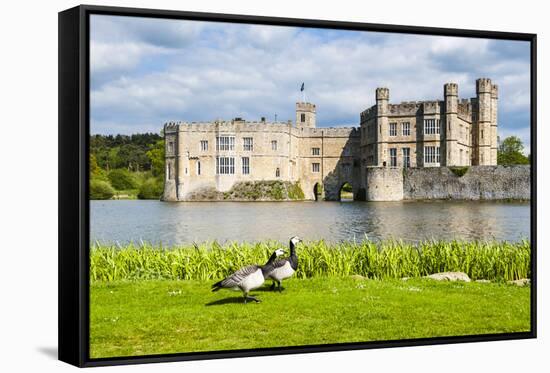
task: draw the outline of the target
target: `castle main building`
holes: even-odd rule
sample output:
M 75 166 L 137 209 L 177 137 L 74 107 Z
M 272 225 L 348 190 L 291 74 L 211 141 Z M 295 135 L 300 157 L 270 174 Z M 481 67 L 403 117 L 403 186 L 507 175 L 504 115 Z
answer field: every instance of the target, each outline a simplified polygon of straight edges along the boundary
M 363 199 L 367 185 L 368 168 L 397 168 L 482 165 L 497 165 L 497 113 L 498 87 L 488 79 L 477 79 L 476 84 L 476 97 L 459 100 L 457 83 L 444 84 L 443 100 L 405 102 L 398 104 L 389 104 L 389 89 L 376 88 L 376 104 L 360 113 L 360 127 L 316 127 L 316 105 L 305 102 L 296 103 L 296 122 L 268 122 L 263 118 L 255 123 L 238 118 L 229 121 L 200 122 L 170 122 L 164 125 L 166 159 L 165 186 L 163 199 L 169 201 L 190 200 L 193 194 L 208 189 L 227 192 L 237 181 L 280 180 L 300 183 L 307 199 L 315 199 L 322 189 L 327 199 L 338 199 L 342 185 L 347 182 L 353 186 L 354 198 Z

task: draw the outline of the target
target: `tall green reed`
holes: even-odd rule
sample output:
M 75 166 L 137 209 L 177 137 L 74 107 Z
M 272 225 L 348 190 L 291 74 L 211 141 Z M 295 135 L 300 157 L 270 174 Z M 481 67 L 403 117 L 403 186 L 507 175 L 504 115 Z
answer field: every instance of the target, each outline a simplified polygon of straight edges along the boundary
M 374 242 L 366 240 L 359 242 L 328 243 L 324 241 L 306 242 L 298 246 L 299 265 L 296 277 L 307 278 L 322 276 L 346 276 L 357 274 L 374 279 L 384 279 L 408 277 L 418 277 L 445 271 L 459 271 L 467 273 L 472 279 L 511 280 L 530 277 L 530 245 L 528 240 L 514 243 L 493 241 L 488 242 L 428 241 L 414 244 L 397 241 Z M 145 243 L 121 246 L 93 244 L 90 254 L 90 276 L 92 281 L 140 280 L 156 279 L 189 280 L 213 280 L 220 279 L 245 265 L 265 263 L 272 252 L 286 245 L 271 241 L 252 243 L 228 243 L 223 245 L 213 242 L 166 248 Z

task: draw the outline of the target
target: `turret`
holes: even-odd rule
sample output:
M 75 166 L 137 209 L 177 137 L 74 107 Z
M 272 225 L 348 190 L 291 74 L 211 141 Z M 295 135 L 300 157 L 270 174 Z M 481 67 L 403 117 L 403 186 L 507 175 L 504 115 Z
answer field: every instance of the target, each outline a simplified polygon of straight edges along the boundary
M 311 103 L 303 102 L 296 102 L 296 126 L 303 128 L 316 128 L 316 105 Z
M 491 149 L 491 143 L 492 135 L 491 131 L 492 115 L 492 98 L 491 98 L 493 87 L 490 79 L 486 78 L 481 78 L 476 81 L 476 90 L 478 106 L 476 133 L 478 146 L 477 163 L 479 165 L 488 165 L 492 164 Z
M 497 162 L 498 135 L 498 86 L 493 83 L 491 91 L 491 111 L 492 115 L 491 122 L 491 164 L 496 166 Z
M 376 105 L 377 109 L 376 120 L 377 141 L 379 145 L 378 148 L 377 160 L 378 166 L 389 166 L 389 154 L 387 154 L 388 129 L 388 118 L 389 88 L 376 88 Z
M 440 165 L 451 166 L 470 164 L 466 160 L 460 159 L 460 155 L 456 139 L 457 140 L 460 135 L 458 132 L 457 124 L 458 102 L 458 85 L 455 83 L 446 83 L 444 86 L 445 112 L 445 124 L 442 128 L 441 139 L 441 153 L 442 157 Z

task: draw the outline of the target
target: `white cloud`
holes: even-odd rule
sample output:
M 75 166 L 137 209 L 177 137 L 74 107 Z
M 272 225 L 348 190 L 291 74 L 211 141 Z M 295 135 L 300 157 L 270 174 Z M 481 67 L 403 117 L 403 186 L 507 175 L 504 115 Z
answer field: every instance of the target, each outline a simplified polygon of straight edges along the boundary
M 92 71 L 99 77 L 92 93 L 92 132 L 100 129 L 94 125 L 95 119 L 115 124 L 112 132 L 134 132 L 135 128 L 151 122 L 150 131 L 158 132 L 165 120 L 185 120 L 194 121 L 241 116 L 251 120 L 264 116 L 272 120 L 276 113 L 279 120 L 293 119 L 294 103 L 301 98 L 299 87 L 302 81 L 306 83 L 306 98 L 318 105 L 318 120 L 321 125 L 357 125 L 360 111 L 374 104 L 374 91 L 377 86 L 389 86 L 391 101 L 441 99 L 445 82 L 454 81 L 458 83 L 461 97 L 475 96 L 475 79 L 484 76 L 491 77 L 500 87 L 500 115 L 514 114 L 514 118 L 524 122 L 502 121 L 511 128 L 525 128 L 525 116 L 516 115 L 529 109 L 529 58 L 497 42 L 478 39 L 353 32 L 245 25 L 173 21 L 167 26 L 158 20 L 143 20 L 119 23 L 111 17 L 99 36 L 92 35 Z

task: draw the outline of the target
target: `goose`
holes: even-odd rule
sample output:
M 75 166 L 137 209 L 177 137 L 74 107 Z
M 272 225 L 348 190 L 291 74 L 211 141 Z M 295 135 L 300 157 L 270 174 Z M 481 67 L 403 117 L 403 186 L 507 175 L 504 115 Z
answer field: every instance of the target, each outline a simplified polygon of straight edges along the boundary
M 274 251 L 266 263 L 265 266 L 272 264 L 278 256 L 282 256 L 284 254 L 284 250 L 282 249 L 278 249 Z
M 275 285 L 277 282 L 279 292 L 282 291 L 281 284 L 282 280 L 286 279 L 290 277 L 294 274 L 297 269 L 298 265 L 298 258 L 296 254 L 295 248 L 298 243 L 302 242 L 300 238 L 295 236 L 290 239 L 290 257 L 282 259 L 273 261 L 273 263 L 267 266 L 269 270 L 265 278 L 273 280 L 271 287 L 272 291 L 275 289 Z
M 272 264 L 278 256 L 279 256 L 285 253 L 282 249 L 277 249 L 271 256 L 265 266 L 255 265 L 251 265 L 243 267 L 222 280 L 212 285 L 212 291 L 215 292 L 223 288 L 236 290 L 240 289 L 243 293 L 244 301 L 245 305 L 249 299 L 258 303 L 260 300 L 255 297 L 249 295 L 249 292 L 261 286 L 265 280 L 266 273 L 272 269 Z

